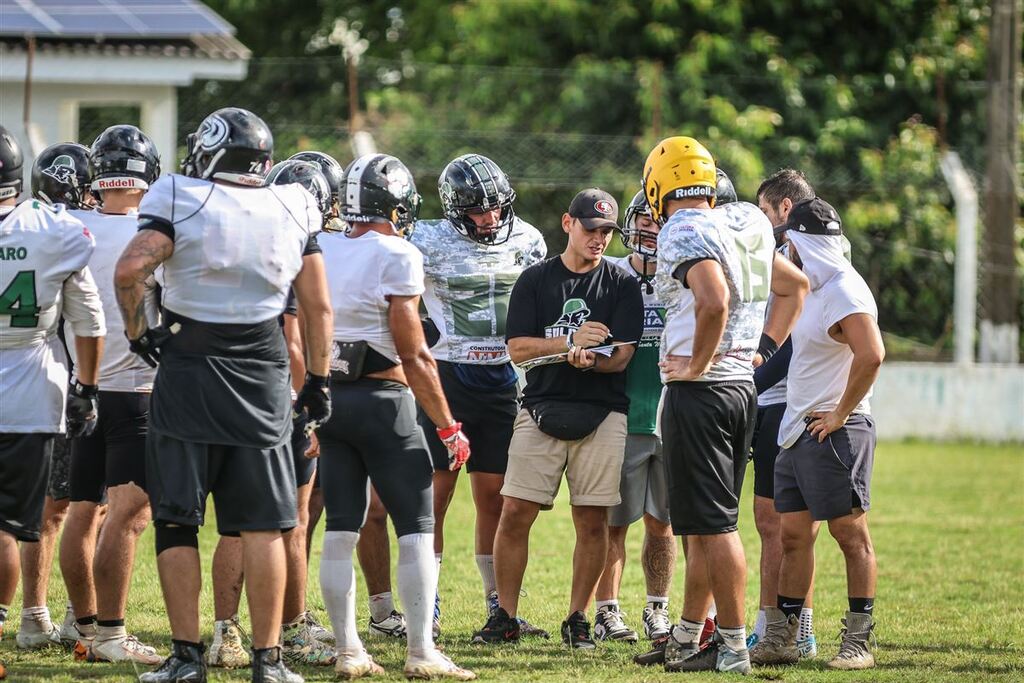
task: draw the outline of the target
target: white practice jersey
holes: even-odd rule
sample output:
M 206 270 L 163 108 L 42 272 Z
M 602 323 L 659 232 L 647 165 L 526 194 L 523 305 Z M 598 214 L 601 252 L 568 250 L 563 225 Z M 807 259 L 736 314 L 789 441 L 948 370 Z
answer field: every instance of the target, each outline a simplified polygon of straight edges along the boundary
M 418 250 L 402 238 L 369 231 L 355 238 L 339 233 L 323 233 L 319 239 L 325 264 L 330 297 L 334 313 L 334 341 L 366 341 L 371 348 L 395 363 L 400 361 L 390 329 L 388 296 L 420 296 L 424 290 L 424 276 L 422 258 Z
M 170 229 L 174 242 L 174 254 L 163 263 L 164 282 L 163 304 L 166 309 L 197 321 L 217 323 L 254 324 L 274 318 L 283 311 L 290 286 L 302 267 L 302 257 L 309 239 L 320 230 L 322 217 L 312 196 L 298 184 L 274 185 L 258 188 L 236 186 L 171 174 L 159 178 L 146 193 L 139 209 L 140 222 L 151 220 Z
M 130 350 L 124 330 L 123 321 L 115 295 L 114 278 L 116 264 L 125 247 L 138 232 L 138 214 L 134 211 L 128 214 L 107 214 L 97 211 L 72 210 L 71 214 L 83 222 L 95 239 L 96 248 L 89 262 L 89 268 L 97 284 L 106 322 L 107 330 L 99 374 L 99 388 L 104 391 L 150 391 L 156 371 Z M 151 328 L 159 324 L 159 303 L 156 299 L 156 280 L 150 277 L 145 294 L 147 321 Z M 73 361 L 77 362 L 74 345 L 69 343 L 68 348 Z M 70 326 L 65 322 L 66 339 L 72 338 Z
M 418 221 L 410 239 L 422 254 L 426 280 L 423 302 L 428 315 L 440 332 L 440 339 L 430 350 L 436 359 L 450 362 L 486 365 L 500 365 L 509 361 L 505 337 L 505 324 L 509 298 L 514 284 L 525 268 L 543 260 L 548 253 L 542 234 L 530 224 L 515 217 L 509 239 L 498 245 L 484 245 L 460 233 L 446 220 Z
M 66 357 L 57 333 L 59 318 L 63 315 L 73 336 L 102 337 L 106 332 L 102 307 L 95 283 L 87 266 L 96 244 L 87 228 L 58 204 L 54 208 L 30 199 L 8 212 L 1 213 L 0 232 L 0 433 L 64 433 L 64 410 L 68 381 Z
M 691 356 L 696 323 L 693 293 L 673 276 L 681 265 L 705 259 L 716 260 L 723 268 L 730 292 L 729 314 L 721 343 L 717 352 L 721 357 L 699 381 L 752 380 L 752 361 L 758 347 L 764 324 L 774 253 L 774 238 L 770 222 L 756 206 L 746 202 L 735 202 L 713 210 L 681 209 L 672 215 L 659 233 L 656 291 L 666 308 L 666 320 L 660 355 Z

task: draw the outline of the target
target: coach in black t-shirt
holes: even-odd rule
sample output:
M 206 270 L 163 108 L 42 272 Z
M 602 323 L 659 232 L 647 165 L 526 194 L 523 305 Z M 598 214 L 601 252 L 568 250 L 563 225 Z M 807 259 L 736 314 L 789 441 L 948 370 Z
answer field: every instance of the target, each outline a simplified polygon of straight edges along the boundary
M 629 403 L 625 388 L 625 370 L 643 330 L 643 300 L 637 280 L 601 258 L 617 226 L 618 207 L 611 195 L 598 189 L 588 189 L 577 194 L 561 222 L 569 241 L 564 253 L 526 269 L 514 286 L 508 306 L 506 333 L 510 356 L 518 364 L 563 353 L 563 359 L 528 369 L 522 409 L 516 419 L 502 494 L 504 503 L 495 543 L 494 557 L 500 607 L 474 637 L 474 642 L 502 642 L 519 638 L 515 615 L 527 559 L 529 531 L 540 510 L 551 508 L 565 471 L 577 536 L 572 589 L 567 619 L 562 626 L 562 637 L 571 647 L 594 648 L 585 614 L 603 569 L 607 548 L 607 508 L 620 504 L 619 481 L 626 437 L 626 415 Z M 626 343 L 601 353 L 599 349 L 621 341 Z

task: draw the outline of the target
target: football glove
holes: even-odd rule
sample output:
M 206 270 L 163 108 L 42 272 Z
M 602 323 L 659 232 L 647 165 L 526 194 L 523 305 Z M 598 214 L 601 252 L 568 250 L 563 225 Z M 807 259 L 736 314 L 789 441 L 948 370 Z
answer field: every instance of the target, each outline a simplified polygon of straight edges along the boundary
M 74 438 L 91 435 L 95 429 L 98 419 L 98 385 L 85 385 L 76 381 L 70 385 L 66 403 L 66 429 L 68 438 Z
M 182 328 L 180 324 L 176 322 L 167 327 L 161 325 L 155 328 L 148 328 L 138 339 L 129 339 L 129 347 L 132 352 L 140 356 L 151 367 L 156 368 L 160 360 L 160 347 Z
M 328 421 L 332 411 L 328 376 L 319 376 L 307 372 L 304 384 L 293 405 L 293 420 L 298 420 L 305 412 L 306 422 L 304 430 L 307 436 L 320 426 Z
M 446 428 L 437 428 L 437 435 L 448 451 L 449 470 L 452 471 L 458 470 L 469 458 L 471 453 L 469 440 L 462 431 L 462 424 L 459 422 L 454 422 Z

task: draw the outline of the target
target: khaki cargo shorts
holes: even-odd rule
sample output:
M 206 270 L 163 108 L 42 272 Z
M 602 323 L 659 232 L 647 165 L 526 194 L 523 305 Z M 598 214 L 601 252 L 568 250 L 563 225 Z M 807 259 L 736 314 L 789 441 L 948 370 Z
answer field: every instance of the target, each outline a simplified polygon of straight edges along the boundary
M 508 465 L 501 494 L 537 503 L 544 509 L 551 509 L 559 489 L 563 472 L 567 478 L 571 506 L 586 506 L 611 507 L 620 504 L 620 480 L 627 433 L 627 418 L 625 414 L 612 411 L 593 433 L 577 441 L 563 441 L 550 436 L 540 430 L 524 408 L 518 412 L 509 449 Z

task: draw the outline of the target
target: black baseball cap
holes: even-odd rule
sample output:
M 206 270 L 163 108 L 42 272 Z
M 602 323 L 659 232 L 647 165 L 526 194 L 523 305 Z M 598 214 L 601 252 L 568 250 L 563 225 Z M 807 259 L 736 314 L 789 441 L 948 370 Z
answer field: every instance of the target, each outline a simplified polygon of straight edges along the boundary
M 819 197 L 815 197 L 797 203 L 792 207 L 785 223 L 775 228 L 774 232 L 777 236 L 782 232 L 791 230 L 806 234 L 838 236 L 843 234 L 841 219 L 836 209 Z
M 613 196 L 606 192 L 597 188 L 589 188 L 579 192 L 571 202 L 568 212 L 570 216 L 579 220 L 585 229 L 592 230 L 603 228 L 620 228 L 617 222 L 618 214 L 618 208 L 617 203 Z

